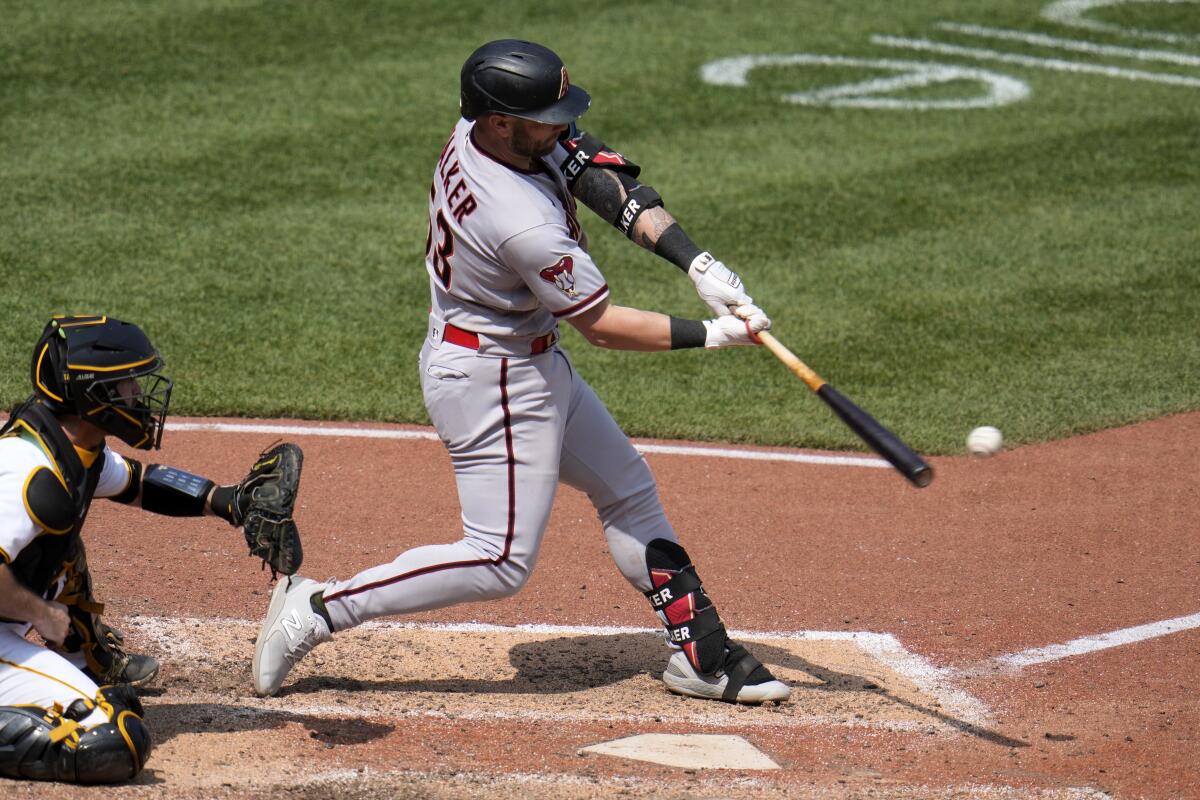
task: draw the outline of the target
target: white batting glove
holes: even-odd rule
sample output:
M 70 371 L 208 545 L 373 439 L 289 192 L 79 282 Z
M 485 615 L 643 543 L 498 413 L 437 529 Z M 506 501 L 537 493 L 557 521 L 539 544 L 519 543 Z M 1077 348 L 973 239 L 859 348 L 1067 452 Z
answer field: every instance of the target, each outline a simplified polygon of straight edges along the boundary
M 689 267 L 688 274 L 693 282 L 700 297 L 718 317 L 728 316 L 738 307 L 752 304 L 753 300 L 745 291 L 740 277 L 708 252 L 704 252 L 695 258 Z
M 759 344 L 756 334 L 770 328 L 771 321 L 762 311 L 755 306 L 748 304 L 738 308 L 739 313 L 746 312 L 746 317 L 731 314 L 702 322 L 706 329 L 705 349 L 718 349 L 727 347 L 753 345 Z

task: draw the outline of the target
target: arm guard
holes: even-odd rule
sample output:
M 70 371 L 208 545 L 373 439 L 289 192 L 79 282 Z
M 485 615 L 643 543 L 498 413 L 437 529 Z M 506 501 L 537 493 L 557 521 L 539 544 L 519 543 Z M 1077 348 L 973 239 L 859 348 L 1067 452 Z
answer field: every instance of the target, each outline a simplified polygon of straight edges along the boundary
M 631 179 L 624 175 L 620 175 L 621 180 L 627 191 L 626 199 L 613 225 L 632 240 L 634 236 L 634 228 L 639 217 L 648 209 L 663 206 L 663 201 L 658 192 L 648 185 L 638 184 Z
M 574 185 L 585 170 L 594 164 L 618 173 L 635 178 L 640 174 L 640 167 L 615 151 L 609 149 L 595 137 L 586 132 L 577 132 L 576 136 L 564 140 L 562 144 L 569 156 L 559 165 L 569 188 L 573 189 Z
M 152 464 L 146 470 L 142 479 L 142 506 L 145 510 L 168 516 L 186 517 L 203 515 L 208 494 L 215 485 L 211 480 L 170 467 Z

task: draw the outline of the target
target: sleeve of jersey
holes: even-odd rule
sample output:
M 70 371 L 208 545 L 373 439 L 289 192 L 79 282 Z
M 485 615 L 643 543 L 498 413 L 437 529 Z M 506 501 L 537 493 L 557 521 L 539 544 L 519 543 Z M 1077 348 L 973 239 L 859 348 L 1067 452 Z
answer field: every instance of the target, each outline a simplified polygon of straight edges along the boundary
M 132 471 L 128 462 L 121 456 L 106 446 L 103 452 L 104 464 L 94 493 L 94 497 L 107 498 L 121 494 L 128 486 L 132 475 Z
M 563 319 L 578 315 L 597 305 L 608 297 L 609 289 L 598 267 L 587 252 L 567 234 L 565 226 L 551 224 L 538 226 L 508 239 L 500 248 L 500 256 L 509 267 L 517 273 L 543 306 L 557 318 Z
M 41 529 L 31 518 L 24 502 L 25 489 L 23 478 L 14 472 L 2 472 L 0 476 L 0 563 L 12 563 L 21 551 L 37 536 Z

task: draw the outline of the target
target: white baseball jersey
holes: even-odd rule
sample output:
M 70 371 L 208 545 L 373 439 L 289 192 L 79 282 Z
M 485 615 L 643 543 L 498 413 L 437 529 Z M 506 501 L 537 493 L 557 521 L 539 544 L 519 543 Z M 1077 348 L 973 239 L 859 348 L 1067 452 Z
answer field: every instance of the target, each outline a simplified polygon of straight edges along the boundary
M 55 471 L 53 464 L 45 452 L 29 441 L 13 436 L 0 437 L 0 563 L 12 563 L 21 551 L 38 536 L 47 533 L 30 515 L 25 502 L 25 485 L 36 469 L 45 468 Z M 106 446 L 103 451 L 104 462 L 94 497 L 108 497 L 121 493 L 128 485 L 131 473 L 126 460 Z
M 453 543 L 418 547 L 343 581 L 328 581 L 322 593 L 335 630 L 343 630 L 373 618 L 507 596 L 520 589 L 533 569 L 560 481 L 583 491 L 591 498 L 618 569 L 640 592 L 651 589 L 645 550 L 653 539 L 677 539 L 663 512 L 650 469 L 560 347 L 531 348 L 530 341 L 556 330 L 557 322 L 592 309 L 609 295 L 604 278 L 586 251 L 573 199 L 556 165 L 568 156 L 561 147 L 539 162 L 539 171 L 522 171 L 496 161 L 471 141 L 471 122 L 460 121 L 439 157 L 430 194 L 430 234 L 426 257 L 433 301 L 430 334 L 423 344 L 420 362 L 423 395 L 430 418 L 451 456 L 462 506 L 463 539 Z M 480 346 L 446 336 L 437 320 L 479 335 Z
M 95 700 L 98 686 L 64 657 L 24 638 L 32 626 L 22 622 L 0 623 L 0 705 L 35 705 L 48 709 L 57 703 L 65 708 L 78 699 Z M 46 530 L 31 514 L 25 501 L 25 486 L 36 470 L 44 468 L 56 471 L 48 455 L 34 443 L 14 436 L 0 437 L 0 563 L 12 564 L 27 547 L 34 546 L 39 536 L 65 535 Z M 109 497 L 120 493 L 128 486 L 131 474 L 128 463 L 105 445 L 103 452 L 94 456 L 104 459 L 94 497 Z M 110 720 L 98 705 L 82 722 L 84 729 Z M 52 597 L 61 591 L 61 580 L 49 593 Z M 85 464 L 91 463 L 92 454 L 82 452 Z
M 431 278 L 432 315 L 459 328 L 498 337 L 536 337 L 553 331 L 557 320 L 580 314 L 605 299 L 609 291 L 603 276 L 585 249 L 585 238 L 577 220 L 575 202 L 557 166 L 568 155 L 562 147 L 537 162 L 539 170 L 523 171 L 499 162 L 476 145 L 471 134 L 475 123 L 460 119 L 439 158 L 430 192 L 426 266 Z

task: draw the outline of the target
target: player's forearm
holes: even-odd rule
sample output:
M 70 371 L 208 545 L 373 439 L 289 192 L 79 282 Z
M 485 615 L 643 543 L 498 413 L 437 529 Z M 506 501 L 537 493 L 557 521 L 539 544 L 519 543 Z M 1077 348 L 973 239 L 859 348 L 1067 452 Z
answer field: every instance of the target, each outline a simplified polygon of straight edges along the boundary
M 46 612 L 47 602 L 18 582 L 10 567 L 6 564 L 0 566 L 0 617 L 36 624 Z
M 669 261 L 685 272 L 702 251 L 690 238 L 670 212 L 661 206 L 654 206 L 641 212 L 630 229 L 630 237 L 635 243 Z M 626 184 L 634 185 L 627 176 L 621 177 L 606 169 L 590 168 L 581 175 L 574 188 L 576 198 L 610 224 L 616 225 L 629 196 Z
M 660 313 L 606 304 L 569 321 L 591 344 L 608 349 L 650 352 L 671 349 L 671 332 L 670 317 Z

